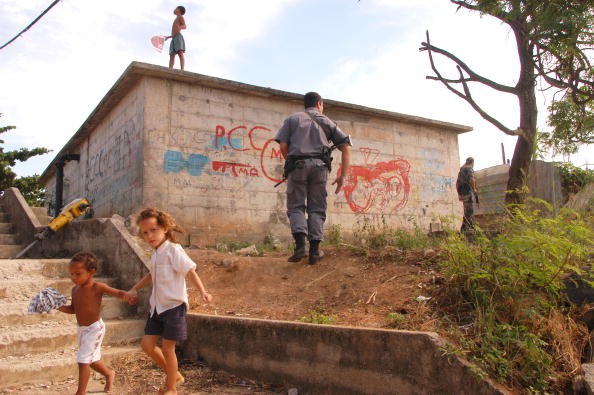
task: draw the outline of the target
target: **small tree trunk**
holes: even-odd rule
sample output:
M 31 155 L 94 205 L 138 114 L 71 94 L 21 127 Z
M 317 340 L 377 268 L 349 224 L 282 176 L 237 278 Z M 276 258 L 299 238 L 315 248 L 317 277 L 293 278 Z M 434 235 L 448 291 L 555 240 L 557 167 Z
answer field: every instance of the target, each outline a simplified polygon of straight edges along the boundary
M 536 79 L 535 70 L 532 60 L 532 50 L 524 33 L 524 29 L 516 24 L 511 24 L 512 28 L 515 33 L 519 58 L 521 66 L 520 77 L 517 86 L 519 90 L 518 98 L 520 110 L 520 128 L 523 133 L 518 137 L 511 163 L 507 186 L 506 203 L 521 203 L 524 201 L 527 181 L 534 149 L 538 111 L 536 101 Z
M 509 176 L 507 186 L 507 193 L 505 199 L 506 204 L 521 203 L 524 201 L 525 197 L 527 178 L 532 158 L 533 149 L 533 143 L 527 141 L 522 137 L 518 137 L 516 144 L 509 171 Z

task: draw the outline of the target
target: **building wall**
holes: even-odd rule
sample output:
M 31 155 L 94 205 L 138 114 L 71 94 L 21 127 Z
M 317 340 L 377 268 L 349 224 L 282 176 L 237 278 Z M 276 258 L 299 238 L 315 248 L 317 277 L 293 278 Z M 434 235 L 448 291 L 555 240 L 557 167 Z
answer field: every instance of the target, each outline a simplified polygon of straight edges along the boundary
M 141 204 L 143 164 L 142 152 L 144 123 L 144 95 L 140 85 L 136 85 L 121 101 L 71 153 L 81 153 L 80 162 L 73 161 L 66 164 L 64 168 L 64 182 L 63 205 L 78 197 L 85 197 L 92 203 L 94 217 L 109 217 L 115 213 L 127 216 Z M 45 185 L 48 192 L 49 205 L 55 204 L 55 174 Z
M 285 185 L 274 188 L 281 175 L 283 162 L 277 145 L 272 139 L 285 118 L 291 113 L 302 110 L 302 105 L 293 101 L 207 87 L 169 80 L 146 77 L 141 82 L 145 98 L 144 192 L 143 205 L 155 205 L 167 209 L 191 234 L 192 242 L 201 245 L 215 240 L 244 239 L 260 240 L 267 233 L 289 236 L 285 207 Z M 382 216 L 391 225 L 411 228 L 417 225 L 427 231 L 429 222 L 441 216 L 461 215 L 461 209 L 454 192 L 455 176 L 459 167 L 457 135 L 449 131 L 338 109 L 327 109 L 327 113 L 347 133 L 353 135 L 353 169 L 342 193 L 335 196 L 329 185 L 329 211 L 327 227 L 339 223 L 347 232 L 365 216 L 378 220 Z M 335 177 L 341 155 L 336 153 L 331 180 Z
M 475 208 L 475 215 L 486 215 L 503 213 L 505 210 L 505 200 L 510 165 L 498 165 L 484 169 L 475 172 L 477 183 L 479 189 L 480 205 Z M 539 160 L 535 160 L 531 162 L 527 183 L 529 196 L 544 200 L 551 204 L 554 209 L 560 208 L 563 204 L 563 198 L 560 175 L 558 170 L 553 162 L 547 162 Z

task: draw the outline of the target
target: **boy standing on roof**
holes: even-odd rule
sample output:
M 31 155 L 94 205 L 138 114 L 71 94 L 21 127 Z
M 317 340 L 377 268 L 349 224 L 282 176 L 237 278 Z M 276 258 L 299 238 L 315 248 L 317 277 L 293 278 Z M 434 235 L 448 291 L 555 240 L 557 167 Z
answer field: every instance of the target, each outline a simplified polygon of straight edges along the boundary
M 185 61 L 184 55 L 185 51 L 185 42 L 180 30 L 186 29 L 185 20 L 183 16 L 186 10 L 183 6 L 179 6 L 174 9 L 173 13 L 176 17 L 173 23 L 172 27 L 171 36 L 168 36 L 167 39 L 171 38 L 172 40 L 170 44 L 169 52 L 170 58 L 169 65 L 169 69 L 173 69 L 175 60 L 175 55 L 178 55 L 180 59 L 180 68 L 183 72 L 184 69 Z

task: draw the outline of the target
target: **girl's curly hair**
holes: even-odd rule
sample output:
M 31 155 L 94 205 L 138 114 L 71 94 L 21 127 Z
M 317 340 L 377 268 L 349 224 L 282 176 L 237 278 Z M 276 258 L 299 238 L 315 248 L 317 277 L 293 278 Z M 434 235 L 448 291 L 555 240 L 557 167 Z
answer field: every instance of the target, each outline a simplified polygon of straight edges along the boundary
M 175 224 L 173 217 L 168 213 L 153 207 L 142 209 L 136 220 L 137 225 L 142 221 L 149 218 L 154 218 L 157 220 L 157 224 L 164 229 L 167 239 L 175 243 L 179 243 L 179 242 L 174 232 L 183 233 L 182 228 Z M 141 238 L 143 236 L 140 234 Z

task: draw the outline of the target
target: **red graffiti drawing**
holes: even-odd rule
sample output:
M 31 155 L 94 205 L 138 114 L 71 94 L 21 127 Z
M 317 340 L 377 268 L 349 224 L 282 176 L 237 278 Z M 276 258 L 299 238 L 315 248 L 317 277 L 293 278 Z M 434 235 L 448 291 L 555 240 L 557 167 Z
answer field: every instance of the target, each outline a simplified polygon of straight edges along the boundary
M 230 162 L 212 161 L 212 167 L 214 171 L 219 171 L 225 173 L 229 167 L 231 170 L 231 174 L 236 177 L 241 175 L 248 176 L 259 176 L 258 170 L 250 165 L 246 164 L 234 163 Z
M 397 159 L 386 162 L 380 162 L 363 166 L 352 166 L 349 174 L 343 186 L 345 198 L 352 211 L 359 213 L 366 212 L 375 205 L 379 206 L 382 210 L 387 209 L 391 211 L 395 211 L 403 207 L 407 204 L 410 191 L 409 176 L 410 166 L 409 162 L 403 159 Z M 365 160 L 369 159 L 374 150 L 362 148 Z
M 249 176 L 258 176 L 262 175 L 274 183 L 281 181 L 280 176 L 283 160 L 280 150 L 274 139 L 270 138 L 272 131 L 266 127 L 260 126 L 255 126 L 250 129 L 243 125 L 235 127 L 227 132 L 224 126 L 217 125 L 215 129 L 214 144 L 215 148 L 225 150 L 228 148 L 233 151 L 247 151 L 252 150 L 259 151 L 259 172 L 256 166 L 235 164 L 235 166 L 228 162 L 213 162 L 213 170 L 225 172 L 229 166 L 233 175 L 243 174 L 248 175 L 245 168 L 241 168 L 241 166 L 249 166 Z M 241 143 L 245 142 L 246 138 L 250 143 L 244 147 Z M 265 141 L 263 145 L 256 144 L 259 141 Z

